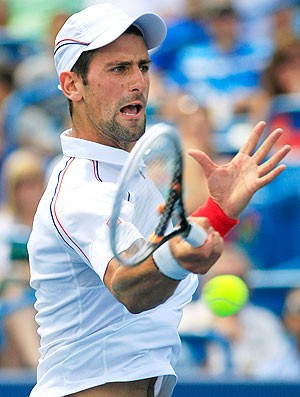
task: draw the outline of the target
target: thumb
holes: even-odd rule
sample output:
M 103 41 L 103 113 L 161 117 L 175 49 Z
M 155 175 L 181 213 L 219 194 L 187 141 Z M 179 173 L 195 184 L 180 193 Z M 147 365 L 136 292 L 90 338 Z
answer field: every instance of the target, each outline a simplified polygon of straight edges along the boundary
M 188 155 L 192 157 L 193 159 L 197 161 L 199 165 L 203 168 L 205 175 L 208 177 L 215 168 L 217 168 L 217 166 L 210 158 L 207 154 L 202 151 L 195 149 L 191 149 L 189 150 L 188 151 Z

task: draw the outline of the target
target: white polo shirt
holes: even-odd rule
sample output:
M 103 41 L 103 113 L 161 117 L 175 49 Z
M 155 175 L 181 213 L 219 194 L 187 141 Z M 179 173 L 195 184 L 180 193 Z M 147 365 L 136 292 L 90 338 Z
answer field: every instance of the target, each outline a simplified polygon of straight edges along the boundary
M 108 262 L 113 257 L 109 242 L 109 222 L 117 177 L 128 156 L 126 151 L 71 137 L 67 130 L 61 137 L 64 156 L 54 169 L 35 216 L 32 233 L 28 244 L 31 272 L 31 285 L 36 291 L 37 320 L 41 339 L 40 358 L 37 374 L 37 384 L 31 393 L 30 397 L 60 397 L 109 382 L 135 380 L 158 376 L 160 380 L 156 389 L 156 397 L 170 397 L 176 381 L 174 369 L 180 350 L 180 342 L 177 331 L 183 308 L 190 300 L 197 286 L 197 276 L 192 274 L 180 283 L 174 295 L 162 305 L 139 314 L 131 314 L 110 292 L 102 282 Z M 159 195 L 153 192 L 153 197 L 142 197 L 137 184 L 136 191 L 132 191 L 128 197 L 127 213 L 121 215 L 125 220 L 133 223 L 140 218 L 138 214 L 146 209 L 138 203 L 149 202 L 156 206 L 161 201 Z M 140 231 L 144 236 L 153 225 L 138 225 Z

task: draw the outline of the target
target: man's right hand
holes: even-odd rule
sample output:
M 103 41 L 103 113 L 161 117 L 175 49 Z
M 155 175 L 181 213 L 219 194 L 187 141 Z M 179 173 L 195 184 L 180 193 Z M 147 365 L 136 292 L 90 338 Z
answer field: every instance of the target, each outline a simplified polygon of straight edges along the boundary
M 201 274 L 205 274 L 213 265 L 221 255 L 223 248 L 223 239 L 220 234 L 211 227 L 207 218 L 202 217 L 193 218 L 189 216 L 188 221 L 199 224 L 207 233 L 207 238 L 204 244 L 199 247 L 193 247 L 180 236 L 175 237 L 169 241 L 171 251 L 176 261 L 184 268 L 192 273 Z

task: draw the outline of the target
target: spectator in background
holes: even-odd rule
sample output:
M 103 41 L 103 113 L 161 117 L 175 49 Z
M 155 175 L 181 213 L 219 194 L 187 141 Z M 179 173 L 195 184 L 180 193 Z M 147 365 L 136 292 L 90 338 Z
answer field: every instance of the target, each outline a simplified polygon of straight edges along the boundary
M 247 41 L 259 43 L 264 47 L 265 51 L 270 59 L 274 51 L 279 45 L 283 44 L 292 36 L 300 36 L 300 28 L 299 19 L 300 15 L 299 0 L 231 0 L 240 19 L 240 33 Z
M 254 379 L 298 379 L 300 374 L 300 360 L 289 341 L 287 334 L 280 319 L 269 310 L 255 305 L 250 302 L 236 315 L 225 317 L 217 317 L 213 315 L 200 299 L 189 304 L 184 310 L 182 321 L 179 328 L 181 334 L 189 332 L 200 333 L 213 330 L 229 341 L 233 370 L 233 375 Z M 253 266 L 250 259 L 243 250 L 233 243 L 227 242 L 222 255 L 211 270 L 204 276 L 202 285 L 208 280 L 215 276 L 222 274 L 234 274 L 249 283 L 249 273 Z M 226 374 L 225 357 L 220 345 L 212 341 L 207 344 L 206 355 L 206 360 L 201 372 L 213 376 Z
M 262 74 L 261 87 L 244 104 L 244 111 L 250 124 L 254 123 L 258 120 L 263 119 L 267 120 L 266 133 L 279 126 L 285 130 L 284 136 L 279 139 L 280 144 L 287 143 L 292 146 L 292 150 L 287 156 L 288 165 L 286 174 L 281 178 L 256 195 L 244 213 L 235 231 L 237 238 L 249 253 L 255 262 L 256 266 L 264 269 L 281 268 L 285 269 L 292 268 L 299 268 L 299 261 L 300 249 L 298 236 L 300 225 L 299 173 L 300 153 L 300 39 L 288 34 L 275 51 Z M 281 229 L 281 236 L 273 232 L 277 228 Z
M 29 56 L 39 51 L 39 43 L 26 36 L 21 35 L 21 36 L 16 35 L 16 29 L 10 29 L 11 11 L 11 0 L 0 0 L 0 62 L 8 66 L 13 69 L 16 65 L 19 62 L 27 56 Z
M 165 40 L 162 44 L 152 55 L 152 60 L 154 64 L 159 70 L 165 74 L 172 73 L 173 69 L 176 68 L 176 64 L 178 52 L 190 45 L 197 44 L 205 44 L 210 41 L 210 36 L 205 24 L 201 9 L 202 0 L 186 0 L 184 12 L 180 13 L 177 17 L 168 20 L 168 34 Z
M 291 38 L 300 38 L 300 5 L 299 0 L 276 0 L 276 7 L 274 12 L 272 15 L 272 27 L 273 49 L 284 46 L 290 42 Z
M 39 39 L 41 44 L 41 50 L 37 53 L 27 57 L 18 64 L 14 72 L 14 76 L 16 87 L 19 88 L 33 84 L 42 80 L 48 79 L 52 77 L 56 74 L 52 59 L 53 58 L 54 40 L 59 30 L 70 15 L 66 12 L 59 10 L 54 12 L 48 20 L 48 26 L 44 27 L 46 31 L 43 37 Z M 32 65 L 36 66 L 33 69 Z
M 8 21 L 8 16 L 9 18 L 8 11 L 7 0 L 0 0 L 0 27 L 1 33 L 5 33 Z
M 299 356 L 300 358 L 300 287 L 290 289 L 285 299 L 285 302 L 283 312 L 283 319 L 285 326 L 287 330 L 291 336 L 296 347 Z
M 5 65 L 1 64 L 0 65 L 0 108 L 1 110 L 5 101 L 5 100 L 9 94 L 13 91 L 14 87 L 14 83 L 13 74 L 10 68 Z
M 273 38 L 272 37 L 272 15 L 277 5 L 277 0 L 232 0 L 236 11 L 238 14 L 241 21 L 241 28 L 240 32 L 246 40 L 262 41 L 261 42 L 265 43 L 267 51 L 271 51 Z
M 3 126 L 3 110 L 7 99 L 14 89 L 14 85 L 13 72 L 10 67 L 5 64 L 0 63 L 0 68 L 0 202 L 1 204 L 3 193 L 1 187 L 1 173 L 3 162 L 7 154 L 7 148 L 5 136 Z
M 300 39 L 292 39 L 276 50 L 264 75 L 262 96 L 257 100 L 260 105 L 260 110 L 264 110 L 269 120 L 270 128 L 274 128 L 279 125 L 285 130 L 285 137 L 279 141 L 292 145 L 293 149 L 289 155 L 289 159 L 294 158 L 299 162 L 300 142 L 300 112 L 299 108 L 300 92 Z
M 0 215 L 0 274 L 1 294 L 0 298 L 8 302 L 17 302 L 18 310 L 14 311 L 3 319 L 1 317 L 1 324 L 3 328 L 5 337 L 0 353 L 0 362 L 2 366 L 23 366 L 31 368 L 35 368 L 37 364 L 39 343 L 36 324 L 34 319 L 35 313 L 33 306 L 34 297 L 29 288 L 29 268 L 27 248 L 27 243 L 37 205 L 43 193 L 45 185 L 43 163 L 36 154 L 22 150 L 17 150 L 9 155 L 5 161 L 3 169 L 5 198 Z
M 69 117 L 65 98 L 57 87 L 59 83 L 53 63 L 53 50 L 54 40 L 58 31 L 69 16 L 66 12 L 60 11 L 56 11 L 49 20 L 49 25 L 47 28 L 47 34 L 41 42 L 42 45 L 39 52 L 25 58 L 16 65 L 13 72 L 15 91 L 7 103 L 4 114 L 4 122 L 7 145 L 13 148 L 28 148 L 35 151 L 50 159 L 58 153 L 60 145 L 59 135 L 62 128 L 66 127 L 69 121 Z
M 170 74 L 171 78 L 196 98 L 198 102 L 209 107 L 212 117 L 213 129 L 223 131 L 233 121 L 239 102 L 249 96 L 256 91 L 259 85 L 260 74 L 264 67 L 266 61 L 265 54 L 258 45 L 243 41 L 239 33 L 239 20 L 232 3 L 228 0 L 215 0 L 213 1 L 204 1 L 201 8 L 211 39 L 208 43 L 195 43 L 184 48 L 178 53 L 175 70 Z
M 1 26 L 0 45 L 0 136 L 1 163 L 9 152 L 19 147 L 28 147 L 49 156 L 55 155 L 59 147 L 59 133 L 63 124 L 56 125 L 62 120 L 64 122 L 67 115 L 67 108 L 65 99 L 58 89 L 56 95 L 51 95 L 51 88 L 44 83 L 51 78 L 57 79 L 52 60 L 54 37 L 68 16 L 60 12 L 54 15 L 51 21 L 52 12 L 46 16 L 50 20 L 47 35 L 52 42 L 43 42 L 41 36 L 29 39 L 26 35 L 18 35 L 15 30 L 10 29 L 14 6 L 13 1 L 0 0 L 0 22 Z M 34 12 L 42 11 L 35 5 L 30 8 L 35 8 Z M 46 24 L 46 18 L 41 18 L 42 22 Z M 22 0 L 17 6 L 23 7 Z M 32 22 L 32 18 L 27 18 L 27 22 Z M 45 95 L 46 101 L 42 96 L 43 91 Z
M 300 142 L 300 111 L 299 107 L 300 93 L 300 39 L 292 39 L 276 51 L 265 74 L 265 79 L 266 93 L 269 97 L 267 115 L 269 112 L 269 122 L 270 128 L 276 128 L 279 124 L 285 131 L 285 137 L 279 141 L 282 143 L 287 143 L 291 145 L 293 149 L 289 155 L 289 159 L 294 158 L 299 164 Z M 278 101 L 278 105 L 274 109 L 275 101 Z
M 262 76 L 262 83 L 260 89 L 252 97 L 248 102 L 248 118 L 253 122 L 262 118 L 268 120 L 270 130 L 279 126 L 284 129 L 285 133 L 283 137 L 279 140 L 278 144 L 287 143 L 292 146 L 292 150 L 288 157 L 289 160 L 299 163 L 300 139 L 300 111 L 299 107 L 300 93 L 300 39 L 290 36 L 281 46 L 277 48 L 269 62 Z

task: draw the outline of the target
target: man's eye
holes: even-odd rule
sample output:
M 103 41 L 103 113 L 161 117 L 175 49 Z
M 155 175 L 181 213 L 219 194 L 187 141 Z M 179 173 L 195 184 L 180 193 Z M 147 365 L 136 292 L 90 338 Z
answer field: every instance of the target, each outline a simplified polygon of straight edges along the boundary
M 142 72 L 146 72 L 149 71 L 149 67 L 150 68 L 148 64 L 144 64 L 146 65 L 140 65 L 140 69 Z
M 111 71 L 116 72 L 122 72 L 124 70 L 124 66 L 117 66 L 111 69 L 113 70 Z

